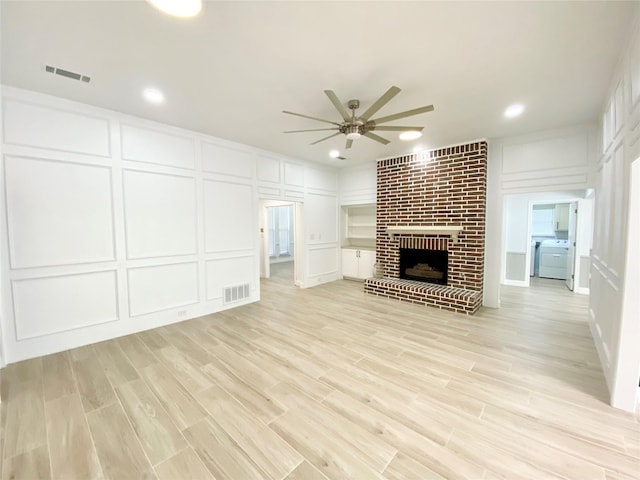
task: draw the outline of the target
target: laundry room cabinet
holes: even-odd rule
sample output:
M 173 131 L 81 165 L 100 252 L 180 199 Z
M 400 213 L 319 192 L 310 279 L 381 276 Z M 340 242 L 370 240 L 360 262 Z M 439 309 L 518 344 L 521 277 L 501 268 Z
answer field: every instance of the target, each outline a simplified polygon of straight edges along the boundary
M 569 218 L 570 204 L 556 204 L 554 211 L 554 227 L 555 231 L 567 231 L 569 226 Z
M 344 278 L 359 279 L 369 278 L 373 276 L 373 270 L 375 262 L 375 250 L 362 249 L 342 248 L 342 274 Z

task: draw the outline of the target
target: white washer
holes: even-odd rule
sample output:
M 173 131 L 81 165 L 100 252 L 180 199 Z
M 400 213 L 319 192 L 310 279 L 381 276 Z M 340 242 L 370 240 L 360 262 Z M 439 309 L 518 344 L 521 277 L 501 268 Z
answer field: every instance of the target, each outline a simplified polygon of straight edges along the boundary
M 540 248 L 539 273 L 539 277 L 558 279 L 566 279 L 567 275 L 567 259 L 569 244 L 568 240 L 560 240 L 550 239 L 542 241 Z

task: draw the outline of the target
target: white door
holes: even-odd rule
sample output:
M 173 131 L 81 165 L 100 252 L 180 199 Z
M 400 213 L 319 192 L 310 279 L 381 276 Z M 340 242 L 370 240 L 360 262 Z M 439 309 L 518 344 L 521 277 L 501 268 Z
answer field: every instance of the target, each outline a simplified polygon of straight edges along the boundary
M 568 227 L 568 238 L 569 246 L 567 256 L 567 274 L 565 282 L 569 290 L 573 291 L 574 289 L 575 278 L 576 236 L 577 225 L 578 205 L 577 201 L 570 204 Z

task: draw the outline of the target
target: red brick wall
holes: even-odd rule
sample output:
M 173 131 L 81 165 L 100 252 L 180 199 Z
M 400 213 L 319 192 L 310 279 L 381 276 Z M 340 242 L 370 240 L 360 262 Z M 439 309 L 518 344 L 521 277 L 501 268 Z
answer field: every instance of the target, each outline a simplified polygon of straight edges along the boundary
M 448 286 L 481 292 L 483 288 L 486 194 L 487 142 L 481 141 L 412 155 L 377 161 L 377 236 L 376 246 L 377 260 L 384 269 L 386 278 L 399 278 L 399 246 L 418 244 L 436 245 L 449 251 Z M 447 237 L 416 235 L 396 235 L 393 240 L 386 234 L 386 228 L 393 225 L 430 226 L 459 225 L 463 226 L 457 244 Z M 430 238 L 433 240 L 411 240 L 411 238 L 420 239 Z

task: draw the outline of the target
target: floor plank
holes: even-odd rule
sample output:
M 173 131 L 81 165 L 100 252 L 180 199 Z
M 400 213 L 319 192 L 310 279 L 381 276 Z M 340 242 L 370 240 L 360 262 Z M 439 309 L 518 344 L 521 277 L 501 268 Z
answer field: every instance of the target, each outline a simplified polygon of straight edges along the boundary
M 137 380 L 116 387 L 116 391 L 125 412 L 130 421 L 137 436 L 147 456 L 153 465 L 165 460 L 187 447 L 186 442 L 160 403 L 142 380 Z
M 120 480 L 124 478 L 153 479 L 157 478 L 131 426 L 127 417 L 119 404 L 113 404 L 87 414 L 89 425 L 96 449 L 105 478 L 111 480 Z
M 207 469 L 192 448 L 188 447 L 155 467 L 159 480 L 174 480 L 178 479 L 191 480 L 215 480 L 212 474 Z
M 47 419 L 47 433 L 50 455 L 52 474 L 52 478 L 62 478 L 70 480 L 96 479 L 103 479 L 102 471 L 93 444 L 79 395 L 77 393 L 48 402 L 45 406 Z

